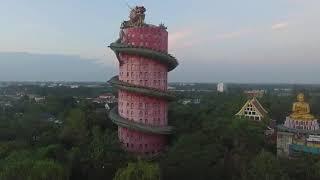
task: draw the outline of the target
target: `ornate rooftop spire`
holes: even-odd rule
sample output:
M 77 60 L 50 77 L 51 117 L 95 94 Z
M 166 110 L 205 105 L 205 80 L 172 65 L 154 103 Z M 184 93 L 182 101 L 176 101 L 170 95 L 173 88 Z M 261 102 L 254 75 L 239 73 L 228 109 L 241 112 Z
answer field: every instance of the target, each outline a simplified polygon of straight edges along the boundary
M 146 25 L 144 21 L 145 20 L 145 16 L 146 8 L 143 6 L 136 6 L 135 8 L 131 9 L 128 21 L 124 21 L 121 26 L 121 29 L 123 29 L 131 27 L 141 27 Z

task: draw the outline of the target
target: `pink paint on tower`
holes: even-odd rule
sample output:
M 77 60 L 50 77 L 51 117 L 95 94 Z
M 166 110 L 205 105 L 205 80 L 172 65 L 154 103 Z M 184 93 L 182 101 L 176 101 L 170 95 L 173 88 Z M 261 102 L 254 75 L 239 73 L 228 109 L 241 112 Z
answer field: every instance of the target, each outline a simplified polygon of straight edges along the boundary
M 111 44 L 110 47 L 116 54 L 119 62 L 119 76 L 108 81 L 119 88 L 118 93 L 118 108 L 110 112 L 109 116 L 113 122 L 118 125 L 118 135 L 123 148 L 130 152 L 146 155 L 155 155 L 165 150 L 167 145 L 167 139 L 166 135 L 171 133 L 172 129 L 168 124 L 167 111 L 168 113 L 168 101 L 172 99 L 173 95 L 167 92 L 167 75 L 169 71 L 175 68 L 178 64 L 175 58 L 168 54 L 168 33 L 163 25 L 156 26 L 144 23 L 145 11 L 144 7 L 136 7 L 130 12 L 130 21 L 124 21 L 121 26 L 120 37 L 117 41 Z

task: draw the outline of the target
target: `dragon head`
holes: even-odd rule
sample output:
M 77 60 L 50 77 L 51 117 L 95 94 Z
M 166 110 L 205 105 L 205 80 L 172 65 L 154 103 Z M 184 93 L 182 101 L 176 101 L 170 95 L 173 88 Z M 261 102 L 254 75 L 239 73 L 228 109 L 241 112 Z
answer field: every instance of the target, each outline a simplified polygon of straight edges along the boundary
M 144 21 L 146 9 L 144 6 L 136 6 L 135 8 L 131 9 L 131 11 L 129 17 L 131 22 L 134 23 L 140 20 L 143 20 Z

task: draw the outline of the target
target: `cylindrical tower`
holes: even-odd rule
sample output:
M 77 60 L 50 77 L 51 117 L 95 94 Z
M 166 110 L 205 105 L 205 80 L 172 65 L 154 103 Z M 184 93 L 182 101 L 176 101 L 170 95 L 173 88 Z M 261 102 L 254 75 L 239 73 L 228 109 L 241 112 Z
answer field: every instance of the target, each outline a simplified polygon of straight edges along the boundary
M 119 139 L 125 149 L 130 152 L 146 155 L 155 155 L 164 150 L 167 144 L 166 135 L 172 133 L 172 127 L 168 126 L 167 112 L 168 110 L 168 101 L 174 99 L 174 96 L 167 91 L 167 72 L 173 70 L 178 64 L 177 60 L 167 53 L 168 49 L 168 33 L 165 26 L 161 25 L 157 26 L 146 24 L 144 23 L 145 11 L 145 7 L 135 7 L 130 14 L 130 20 L 122 23 L 120 34 L 120 38 L 109 46 L 115 53 L 119 61 L 119 76 L 114 77 L 108 82 L 119 88 L 118 93 L 118 107 L 110 111 L 109 116 L 112 121 L 118 125 L 118 133 Z

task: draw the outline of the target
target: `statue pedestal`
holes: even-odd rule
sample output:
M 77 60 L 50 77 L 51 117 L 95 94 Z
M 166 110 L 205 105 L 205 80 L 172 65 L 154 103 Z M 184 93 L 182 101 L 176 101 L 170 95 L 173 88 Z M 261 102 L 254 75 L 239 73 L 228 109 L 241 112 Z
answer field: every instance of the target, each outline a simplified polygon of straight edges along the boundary
M 284 126 L 288 128 L 297 129 L 310 130 L 312 131 L 317 130 L 319 129 L 319 125 L 317 119 L 311 120 L 301 120 L 293 119 L 289 117 L 288 118 L 287 116 L 285 121 Z

